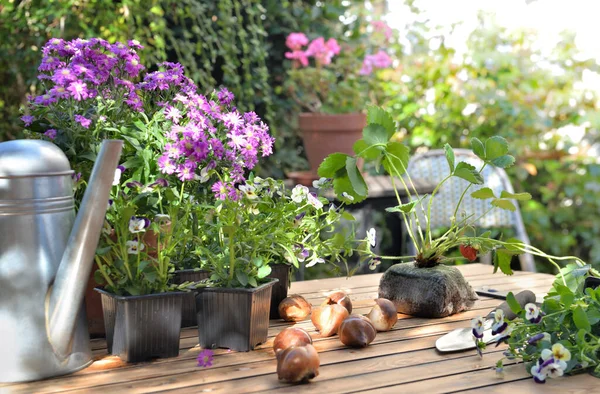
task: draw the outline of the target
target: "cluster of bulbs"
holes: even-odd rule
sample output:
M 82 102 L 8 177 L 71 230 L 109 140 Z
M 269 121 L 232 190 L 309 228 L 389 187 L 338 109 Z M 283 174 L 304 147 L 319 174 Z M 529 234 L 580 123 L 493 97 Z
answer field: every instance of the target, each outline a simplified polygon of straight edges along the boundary
M 375 338 L 377 332 L 392 330 L 398 319 L 397 311 L 394 304 L 389 300 L 381 298 L 375 300 L 375 305 L 367 315 L 352 314 L 352 303 L 350 298 L 344 291 L 336 291 L 328 296 L 326 300 L 319 306 L 313 309 L 310 303 L 303 297 L 299 295 L 292 295 L 284 299 L 278 307 L 280 317 L 287 321 L 297 322 L 306 319 L 310 314 L 312 323 L 323 337 L 328 337 L 338 334 L 341 341 L 346 346 L 359 348 L 368 346 Z M 312 339 L 309 333 L 302 328 L 288 327 L 282 331 L 275 337 L 273 346 L 277 359 L 277 373 L 280 380 L 285 382 L 296 383 L 307 381 L 317 376 L 320 363 L 319 356 L 312 344 Z

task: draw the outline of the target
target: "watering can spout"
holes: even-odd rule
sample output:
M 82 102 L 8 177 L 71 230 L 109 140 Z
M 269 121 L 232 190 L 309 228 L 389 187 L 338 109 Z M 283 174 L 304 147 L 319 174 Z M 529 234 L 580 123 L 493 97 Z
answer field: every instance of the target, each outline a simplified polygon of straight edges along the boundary
M 56 353 L 63 356 L 69 353 L 70 344 L 77 317 L 80 310 L 92 266 L 95 253 L 104 221 L 111 189 L 114 179 L 115 170 L 119 163 L 123 142 L 119 140 L 104 140 L 93 168 L 92 173 L 60 263 L 54 282 L 50 290 L 47 308 L 47 330 L 49 339 Z

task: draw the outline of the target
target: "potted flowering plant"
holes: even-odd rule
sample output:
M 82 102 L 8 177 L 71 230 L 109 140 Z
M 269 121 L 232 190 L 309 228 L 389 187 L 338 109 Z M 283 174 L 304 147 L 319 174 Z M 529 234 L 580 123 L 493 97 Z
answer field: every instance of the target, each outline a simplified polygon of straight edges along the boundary
M 328 154 L 338 151 L 350 154 L 354 142 L 360 138 L 360 133 L 365 124 L 365 115 L 360 111 L 368 100 L 374 100 L 376 69 L 389 68 L 392 64 L 392 58 L 383 50 L 392 37 L 392 30 L 382 21 L 373 22 L 370 34 L 354 46 L 346 45 L 342 48 L 334 38 L 318 37 L 310 41 L 304 33 L 297 32 L 289 34 L 286 40 L 286 46 L 291 50 L 284 55 L 292 61 L 285 87 L 289 95 L 299 104 L 303 111 L 299 116 L 299 128 L 311 169 L 309 174 L 296 174 L 304 179 L 304 184 L 317 178 L 316 170 L 322 161 Z
M 28 130 L 28 137 L 50 140 L 64 151 L 76 173 L 75 192 L 76 205 L 81 199 L 86 186 L 84 180 L 88 178 L 102 140 L 107 139 L 120 139 L 124 141 L 121 166 L 116 170 L 115 177 L 120 179 L 121 171 L 127 169 L 128 179 L 124 182 L 136 182 L 141 185 L 154 183 L 159 172 L 157 160 L 167 140 L 161 129 L 169 120 L 163 104 L 180 92 L 195 90 L 195 85 L 184 75 L 182 66 L 171 63 L 161 63 L 159 71 L 144 74 L 137 50 L 143 47 L 136 41 L 111 44 L 102 39 L 94 38 L 88 40 L 78 39 L 70 41 L 55 38 L 48 41 L 42 50 L 43 57 L 39 69 L 45 89 L 39 96 L 30 97 L 27 107 L 28 114 L 22 117 Z M 91 276 L 85 298 L 90 332 L 93 335 L 104 335 L 104 324 L 100 296 L 92 290 L 97 284 Z M 185 191 L 181 187 L 184 182 L 175 176 L 169 176 L 169 185 L 161 193 L 173 196 L 183 192 L 192 193 L 194 188 L 191 182 L 187 182 Z M 153 204 L 148 204 L 149 211 L 136 214 L 154 216 Z M 183 198 L 184 204 L 191 204 L 190 198 Z M 181 255 L 182 247 L 172 251 Z M 113 193 L 113 199 L 119 203 L 120 199 Z M 180 223 L 189 219 L 181 216 Z
M 495 239 L 490 237 L 490 232 L 476 229 L 476 224 L 481 217 L 459 216 L 461 201 L 473 186 L 480 187 L 471 193 L 471 197 L 490 201 L 490 208 L 482 217 L 494 209 L 515 210 L 514 200 L 522 201 L 532 198 L 528 193 L 511 194 L 503 190 L 499 197 L 488 187 L 483 187 L 484 181 L 481 171 L 487 166 L 505 168 L 511 166 L 515 160 L 509 153 L 508 143 L 502 137 L 494 136 L 483 142 L 476 138 L 471 139 L 472 151 L 482 160 L 482 167 L 478 169 L 465 162 L 456 163 L 453 149 L 448 144 L 444 147 L 449 169 L 448 174 L 435 188 L 430 196 L 420 196 L 412 186 L 412 181 L 407 171 L 409 151 L 406 146 L 391 139 L 396 129 L 392 117 L 381 107 L 369 107 L 367 117 L 368 124 L 363 131 L 363 137 L 353 147 L 355 154 L 334 153 L 327 157 L 319 168 L 319 175 L 333 179 L 334 188 L 337 194 L 346 193 L 353 197 L 354 203 L 367 197 L 367 186 L 357 167 L 358 158 L 376 163 L 377 167 L 382 167 L 391 177 L 392 185 L 396 189 L 400 183 L 405 189 L 410 201 L 403 203 L 398 196 L 398 205 L 385 209 L 403 217 L 410 238 L 414 244 L 417 252 L 416 256 L 379 256 L 365 248 L 363 253 L 372 260 L 371 266 L 376 266 L 382 259 L 403 260 L 404 264 L 397 264 L 389 268 L 381 279 L 379 290 L 380 297 L 393 300 L 399 312 L 427 317 L 442 317 L 468 309 L 477 297 L 462 275 L 456 268 L 441 264 L 455 259 L 446 255 L 451 249 L 459 248 L 464 257 L 472 261 L 481 253 L 493 252 L 495 268 L 511 275 L 511 257 L 523 253 L 544 257 L 560 270 L 557 261 L 573 260 L 580 261 L 575 257 L 561 257 L 551 256 L 532 246 L 515 239 Z M 430 223 L 431 206 L 437 193 L 450 178 L 460 178 L 468 182 L 456 206 L 451 226 L 441 237 L 433 238 Z M 375 231 L 369 234 L 371 245 L 375 243 Z M 423 221 L 425 230 L 421 231 Z
M 511 292 L 508 295 L 507 300 L 512 312 L 516 314 L 517 318 L 509 322 L 501 311 L 495 311 L 493 328 L 494 343 L 508 343 L 508 348 L 504 353 L 505 357 L 497 362 L 496 373 L 502 377 L 506 361 L 522 360 L 536 383 L 545 383 L 548 378 L 552 379 L 586 371 L 600 378 L 600 360 L 598 349 L 600 338 L 600 290 L 597 286 L 599 273 L 581 261 L 569 265 L 561 270 L 541 306 L 531 303 L 521 307 Z M 483 319 L 480 317 L 472 320 L 473 333 L 478 353 L 482 357 L 486 344 L 483 340 Z
M 95 289 L 101 296 L 108 351 L 128 362 L 136 362 L 155 357 L 176 357 L 179 353 L 179 344 L 181 319 L 182 287 L 169 284 L 170 273 L 175 269 L 170 258 L 175 250 L 191 236 L 190 229 L 178 224 L 178 218 L 183 217 L 178 210 L 187 208 L 180 201 L 170 202 L 161 196 L 167 185 L 166 179 L 158 179 L 149 185 L 139 185 L 134 182 L 127 182 L 122 189 L 120 182 L 116 182 L 116 199 L 110 201 L 103 233 L 96 255 L 98 269 L 95 273 L 96 281 L 105 286 Z M 160 212 L 153 215 L 147 206 L 156 203 L 160 206 Z M 143 217 L 138 212 L 145 212 Z

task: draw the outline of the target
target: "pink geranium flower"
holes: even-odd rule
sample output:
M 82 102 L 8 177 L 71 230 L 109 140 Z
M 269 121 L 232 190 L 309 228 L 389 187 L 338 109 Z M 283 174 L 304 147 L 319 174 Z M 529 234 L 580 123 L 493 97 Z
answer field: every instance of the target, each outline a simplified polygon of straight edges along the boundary
M 286 39 L 286 46 L 293 51 L 299 50 L 302 47 L 308 44 L 309 40 L 308 39 L 304 33 L 290 33 Z
M 285 55 L 286 58 L 296 60 L 304 67 L 308 66 L 309 63 L 308 56 L 307 52 L 300 50 L 295 50 L 292 52 L 286 52 Z

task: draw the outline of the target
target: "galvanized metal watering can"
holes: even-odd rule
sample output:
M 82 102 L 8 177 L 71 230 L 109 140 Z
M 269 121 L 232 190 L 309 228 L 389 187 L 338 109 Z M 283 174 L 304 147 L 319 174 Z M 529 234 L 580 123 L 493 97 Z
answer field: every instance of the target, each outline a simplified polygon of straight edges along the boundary
M 35 380 L 70 373 L 89 365 L 92 360 L 83 299 L 106 211 L 110 191 L 122 149 L 122 141 L 112 140 L 104 141 L 94 166 L 78 215 L 75 217 L 72 183 L 73 172 L 66 157 L 60 149 L 52 143 L 38 140 L 17 140 L 0 143 L 0 382 L 15 382 Z

